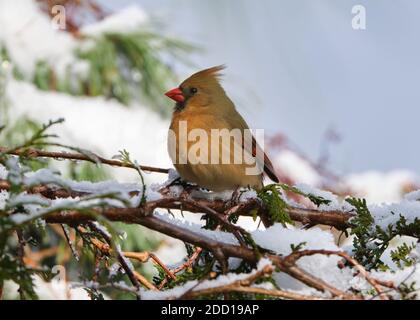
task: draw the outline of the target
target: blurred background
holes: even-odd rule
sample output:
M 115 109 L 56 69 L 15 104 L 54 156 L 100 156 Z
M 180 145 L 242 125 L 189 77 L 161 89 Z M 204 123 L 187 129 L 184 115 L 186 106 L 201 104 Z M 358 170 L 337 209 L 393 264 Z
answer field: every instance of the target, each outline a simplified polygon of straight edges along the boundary
M 417 120 L 420 111 L 417 107 L 420 95 L 417 85 L 420 66 L 418 60 L 420 49 L 416 36 L 420 26 L 418 15 L 420 4 L 414 0 L 392 1 L 312 0 L 282 1 L 243 1 L 239 4 L 233 1 L 155 0 L 134 1 L 139 4 L 150 14 L 160 19 L 167 27 L 166 32 L 186 39 L 204 49 L 204 53 L 193 57 L 199 67 L 204 67 L 224 63 L 230 68 L 226 70 L 226 85 L 240 108 L 255 127 L 264 128 L 273 134 L 281 132 L 287 135 L 314 160 L 319 159 L 325 138 L 331 131 L 335 131 L 342 139 L 332 150 L 331 167 L 345 173 L 370 169 L 389 170 L 401 167 L 419 171 L 420 167 L 416 155 L 417 150 L 404 141 L 420 133 Z M 362 4 L 366 10 L 366 30 L 354 30 L 351 24 L 353 6 Z M 108 7 L 119 9 L 133 1 L 102 1 Z M 175 65 L 182 74 L 184 70 Z
M 304 183 L 343 195 L 350 194 L 366 198 L 370 203 L 399 201 L 406 192 L 420 187 L 418 152 L 415 137 L 420 135 L 420 112 L 419 67 L 420 45 L 418 39 L 420 2 L 413 0 L 358 0 L 231 1 L 211 0 L 125 0 L 121 1 L 87 0 L 0 0 L 0 124 L 6 127 L 0 145 L 14 145 L 50 119 L 65 118 L 65 123 L 54 129 L 63 143 L 88 149 L 109 158 L 126 148 L 140 164 L 164 167 L 172 166 L 166 151 L 166 137 L 173 105 L 162 94 L 195 71 L 215 65 L 227 64 L 223 84 L 239 110 L 253 129 L 265 129 L 265 148 L 271 156 L 279 176 L 287 183 Z M 127 170 L 102 168 L 93 165 L 62 162 L 53 162 L 65 177 L 80 180 L 105 180 L 134 181 L 138 177 Z M 137 226 L 126 227 L 131 241 L 126 241 L 129 250 L 160 250 L 160 256 L 177 259 L 176 250 L 185 251 L 168 239 L 138 231 Z M 366 29 L 357 31 L 352 26 L 354 5 L 362 5 L 366 11 Z M 161 182 L 166 178 L 158 174 L 147 174 L 148 183 Z

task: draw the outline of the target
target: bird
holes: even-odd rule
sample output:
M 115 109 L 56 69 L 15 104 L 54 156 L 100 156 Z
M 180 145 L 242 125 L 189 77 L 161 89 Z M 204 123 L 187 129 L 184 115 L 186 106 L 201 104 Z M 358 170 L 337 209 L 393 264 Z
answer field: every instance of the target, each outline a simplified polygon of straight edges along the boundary
M 167 142 L 168 152 L 176 170 L 184 181 L 192 183 L 209 190 L 217 192 L 229 190 L 237 190 L 243 187 L 261 190 L 263 186 L 263 172 L 272 180 L 277 183 L 279 182 L 271 161 L 261 148 L 251 133 L 248 125 L 236 109 L 234 104 L 221 85 L 221 71 L 226 68 L 223 64 L 196 72 L 185 80 L 177 87 L 165 93 L 165 95 L 175 101 L 175 105 L 169 129 Z M 233 136 L 229 136 L 224 140 L 220 135 L 218 140 L 211 134 L 214 132 L 243 133 L 242 137 L 237 139 Z M 253 166 L 258 169 L 255 173 L 249 174 L 248 168 Z M 236 163 L 234 157 L 237 150 L 241 156 Z M 245 138 L 247 129 L 250 137 L 248 144 Z M 222 153 L 230 150 L 230 154 L 223 159 L 223 154 Z M 247 159 L 254 159 L 254 163 L 250 165 Z M 211 141 L 201 141 L 207 136 Z

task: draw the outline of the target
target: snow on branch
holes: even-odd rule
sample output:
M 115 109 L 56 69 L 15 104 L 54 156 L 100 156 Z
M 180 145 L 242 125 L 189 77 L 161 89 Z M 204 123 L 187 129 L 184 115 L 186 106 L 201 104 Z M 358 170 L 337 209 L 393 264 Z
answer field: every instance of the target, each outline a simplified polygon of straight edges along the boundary
M 23 144 L 12 148 L 0 147 L 0 240 L 1 251 L 10 253 L 0 257 L 0 270 L 24 270 L 18 274 L 11 272 L 10 280 L 17 282 L 22 298 L 36 296 L 32 277 L 37 271 L 48 275 L 48 270 L 30 268 L 26 254 L 33 245 L 25 234 L 33 228 L 47 228 L 60 224 L 63 236 L 78 264 L 82 253 L 90 252 L 94 259 L 94 276 L 78 284 L 84 287 L 92 298 L 103 298 L 101 291 L 111 288 L 129 293 L 138 299 L 188 299 L 204 297 L 305 299 L 410 299 L 416 297 L 420 280 L 417 242 L 420 235 L 420 204 L 418 192 L 412 192 L 399 203 L 375 205 L 368 205 L 365 200 L 351 197 L 344 198 L 304 185 L 271 184 L 258 191 L 243 189 L 236 198 L 233 192 L 210 192 L 182 181 L 174 170 L 138 165 L 124 149 L 119 160 L 103 158 L 88 151 L 51 142 L 46 130 L 60 120 L 45 125 Z M 155 253 L 126 251 L 121 249 L 124 241 L 114 227 L 114 222 L 139 225 L 183 242 L 189 252 L 184 260 L 174 266 L 167 266 Z M 59 172 L 46 168 L 31 170 L 31 163 L 45 158 L 82 161 L 134 169 L 139 175 L 140 183 L 122 183 L 110 180 L 98 182 L 78 181 L 63 178 Z M 167 179 L 159 184 L 147 185 L 143 176 L 144 170 L 167 174 Z M 159 274 L 153 279 L 148 279 L 132 262 L 143 264 L 151 260 Z M 330 227 L 334 232 L 351 236 L 353 243 L 339 248 L 331 232 L 324 228 Z M 247 230 L 237 222 L 244 217 L 251 217 L 265 228 Z M 175 216 L 173 210 L 199 215 L 203 223 L 197 224 Z M 410 237 L 416 241 L 389 249 L 391 242 L 401 236 Z M 14 234 L 18 237 L 17 248 L 10 247 L 8 239 Z M 41 147 L 60 147 L 71 151 L 46 151 Z M 386 260 L 387 254 L 390 258 L 397 268 L 391 269 Z

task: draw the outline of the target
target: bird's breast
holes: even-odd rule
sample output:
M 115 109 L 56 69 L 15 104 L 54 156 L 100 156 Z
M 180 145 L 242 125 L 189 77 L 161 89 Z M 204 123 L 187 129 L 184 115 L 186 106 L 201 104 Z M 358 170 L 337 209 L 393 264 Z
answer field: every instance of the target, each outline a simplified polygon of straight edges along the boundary
M 247 170 L 250 166 L 246 163 L 244 150 L 242 147 L 242 137 L 240 128 L 233 128 L 225 121 L 218 118 L 212 115 L 201 115 L 198 117 L 192 117 L 187 115 L 174 116 L 171 123 L 168 135 L 168 151 L 174 165 L 182 177 L 186 180 L 215 191 L 230 189 L 240 186 L 251 186 L 257 188 L 261 186 L 262 177 L 260 173 L 253 174 L 249 174 Z

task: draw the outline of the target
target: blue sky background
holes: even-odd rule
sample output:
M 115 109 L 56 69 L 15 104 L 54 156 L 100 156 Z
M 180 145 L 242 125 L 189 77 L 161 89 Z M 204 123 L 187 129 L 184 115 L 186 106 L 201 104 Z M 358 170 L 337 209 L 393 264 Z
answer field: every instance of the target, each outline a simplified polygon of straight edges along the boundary
M 420 18 L 420 0 L 368 0 L 362 1 L 340 0 L 265 0 L 261 1 L 183 0 L 174 1 L 168 0 L 101 0 L 108 9 L 117 9 L 136 2 L 165 25 L 164 33 L 181 37 L 201 46 L 205 51 L 194 56 L 195 63 L 202 68 L 224 63 L 228 66 L 224 82 L 226 89 L 252 128 L 265 128 L 268 133 L 282 132 L 286 134 L 293 142 L 311 158 L 315 160 L 319 157 L 326 131 L 332 127 L 343 137 L 340 143 L 331 147 L 331 167 L 343 173 L 373 169 L 388 170 L 399 168 L 410 169 L 420 173 L 419 149 L 416 138 L 420 136 L 420 80 Z M 351 26 L 352 15 L 351 8 L 358 4 L 365 5 L 367 14 L 367 29 L 362 31 L 353 30 Z M 174 60 L 174 65 L 181 75 L 189 75 L 193 70 L 184 68 Z

